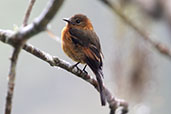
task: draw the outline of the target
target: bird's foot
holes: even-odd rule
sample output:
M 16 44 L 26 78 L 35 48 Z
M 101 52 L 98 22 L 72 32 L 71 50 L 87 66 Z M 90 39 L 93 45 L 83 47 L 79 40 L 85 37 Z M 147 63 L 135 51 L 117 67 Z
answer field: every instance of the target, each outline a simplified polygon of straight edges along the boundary
M 72 69 L 76 67 L 78 69 L 79 69 L 77 65 L 81 62 L 77 62 L 76 64 L 72 65 Z
M 87 65 L 85 65 L 83 69 L 83 72 L 87 74 L 89 73 L 86 71 L 86 69 Z

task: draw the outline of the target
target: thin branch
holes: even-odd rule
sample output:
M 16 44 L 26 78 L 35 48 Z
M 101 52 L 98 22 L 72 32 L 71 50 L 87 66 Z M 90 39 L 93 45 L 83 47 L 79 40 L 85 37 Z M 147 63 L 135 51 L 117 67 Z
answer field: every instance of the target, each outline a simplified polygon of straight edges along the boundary
M 144 30 L 133 22 L 133 21 L 122 12 L 122 10 L 114 4 L 113 4 L 108 0 L 99 0 L 101 1 L 110 8 L 111 8 L 111 10 L 115 13 L 126 23 L 131 27 L 138 33 L 142 36 L 142 38 L 151 44 L 156 50 L 162 54 L 166 55 L 167 57 L 171 58 L 171 49 L 167 46 L 166 45 L 161 43 L 154 40 L 152 39 L 155 39 L 151 37 L 151 35 Z
M 28 20 L 33 6 L 36 0 L 30 0 L 30 2 L 26 12 L 25 17 L 24 15 L 23 27 L 26 26 L 27 26 Z
M 55 15 L 56 13 L 59 9 L 63 2 L 63 0 L 50 0 L 48 3 L 47 7 L 44 9 L 40 15 L 34 22 L 27 26 L 22 28 L 17 32 L 15 33 L 11 32 L 9 33 L 13 33 L 7 36 L 9 36 L 6 40 L 5 38 L 6 33 L 2 31 L 2 33 L 0 33 L 0 40 L 5 41 L 3 42 L 8 42 L 9 44 L 13 44 L 14 49 L 11 60 L 11 64 L 9 76 L 8 88 L 6 100 L 5 114 L 11 114 L 12 108 L 12 100 L 14 92 L 15 83 L 16 67 L 18 58 L 20 51 L 23 47 L 25 43 L 28 39 L 34 35 L 35 35 L 44 30 L 45 30 L 44 27 L 45 29 L 47 25 L 52 19 Z M 27 21 L 29 17 L 33 4 L 34 4 L 33 1 L 32 1 L 29 6 L 28 10 L 29 10 L 27 15 L 26 13 L 26 20 L 24 23 L 24 25 L 27 24 Z
M 16 67 L 18 58 L 21 48 L 23 44 L 21 44 L 15 47 L 12 55 L 11 60 L 10 72 L 8 78 L 9 79 L 8 84 L 8 88 L 6 100 L 5 113 L 6 114 L 11 114 L 12 108 L 12 102 L 14 91 L 15 83 Z M 36 0 L 31 0 L 31 2 L 30 3 L 24 19 L 23 26 L 26 26 L 27 24 L 28 19 L 33 5 L 35 1 Z
M 8 78 L 9 79 L 8 83 L 8 87 L 6 100 L 5 113 L 6 114 L 11 114 L 12 108 L 12 102 L 14 91 L 15 86 L 16 70 L 17 62 L 19 54 L 23 45 L 24 45 L 25 41 L 21 39 L 19 42 L 18 40 L 18 42 L 14 49 L 11 59 L 11 63 L 10 70 Z M 28 25 L 27 24 L 27 21 L 29 17 L 32 7 L 34 3 L 34 0 L 32 0 L 30 3 L 28 10 L 25 16 L 24 23 L 23 27 L 24 26 Z
M 36 48 L 30 44 L 25 44 L 23 47 L 23 49 L 31 54 L 48 63 L 52 66 L 56 66 L 61 68 L 71 73 L 80 78 L 81 78 L 89 83 L 94 87 L 95 87 L 98 92 L 98 84 L 96 80 L 90 76 L 85 73 L 85 72 L 78 68 L 73 68 L 72 65 L 67 62 L 63 60 L 58 58 L 58 57 L 51 56 L 51 55 Z M 115 98 L 117 97 L 112 96 L 111 92 L 104 86 L 105 93 L 107 101 L 109 105 L 110 109 L 115 111 L 118 107 L 123 107 L 124 110 L 121 111 L 125 112 L 128 112 L 128 103 L 123 100 Z M 13 34 L 12 31 L 6 31 L 0 30 L 0 40 L 5 43 L 9 44 L 13 46 L 15 42 L 11 40 L 14 40 L 7 37 L 11 35 L 9 34 Z M 124 114 L 126 113 L 121 113 Z
M 47 24 L 51 21 L 57 12 L 64 1 L 65 0 L 50 0 L 47 5 L 47 6 L 42 12 L 39 17 L 38 17 L 30 24 L 23 28 L 22 28 L 14 35 L 13 36 L 14 40 L 16 38 L 22 39 L 20 38 L 27 40 L 33 36 L 45 30 L 46 30 L 46 28 Z
M 8 84 L 8 88 L 6 100 L 5 113 L 6 114 L 11 114 L 12 108 L 12 100 L 14 92 L 15 83 L 16 67 L 19 54 L 21 49 L 21 45 L 18 45 L 18 47 L 15 47 L 12 55 L 11 60 L 10 72 L 8 78 L 9 76 L 8 80 L 9 78 Z M 30 4 L 27 11 L 24 19 L 23 26 L 26 26 L 27 24 L 28 19 L 33 5 L 35 1 L 36 0 L 31 0 Z
M 8 84 L 8 88 L 6 100 L 5 114 L 11 114 L 12 108 L 12 100 L 14 92 L 15 82 L 16 68 L 17 61 L 19 53 L 21 49 L 20 47 L 16 48 L 15 48 L 12 55 L 11 60 L 10 72 L 8 77 L 9 79 Z

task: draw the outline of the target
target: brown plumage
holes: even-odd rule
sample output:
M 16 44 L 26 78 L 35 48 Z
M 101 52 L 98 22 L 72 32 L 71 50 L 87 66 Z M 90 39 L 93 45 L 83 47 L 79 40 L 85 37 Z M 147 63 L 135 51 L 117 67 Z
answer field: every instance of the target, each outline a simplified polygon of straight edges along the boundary
M 93 27 L 90 21 L 85 15 L 81 14 L 76 14 L 78 15 L 75 15 L 68 20 L 66 19 L 63 20 L 67 22 L 66 28 L 65 26 L 62 32 L 62 47 L 64 51 L 71 59 L 75 61 L 83 64 L 87 64 L 89 66 L 96 76 L 97 82 L 98 80 L 100 94 L 101 98 L 101 104 L 104 105 L 105 105 L 105 97 L 103 87 L 102 76 L 103 78 L 102 67 L 103 64 L 102 59 L 102 54 L 101 49 L 100 42 L 98 37 L 94 31 Z

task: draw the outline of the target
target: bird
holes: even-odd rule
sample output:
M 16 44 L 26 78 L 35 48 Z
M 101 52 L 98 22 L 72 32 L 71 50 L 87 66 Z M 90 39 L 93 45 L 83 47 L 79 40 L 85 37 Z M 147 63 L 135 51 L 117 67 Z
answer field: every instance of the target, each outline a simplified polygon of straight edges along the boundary
M 106 102 L 106 100 L 103 85 L 103 74 L 102 69 L 103 63 L 102 58 L 103 60 L 103 54 L 102 52 L 99 38 L 95 32 L 92 24 L 90 20 L 86 15 L 82 14 L 75 14 L 75 15 L 68 19 L 62 19 L 66 22 L 67 22 L 66 26 L 64 27 L 61 34 L 62 44 L 62 48 L 66 55 L 70 57 L 73 61 L 78 62 L 74 65 L 72 66 L 77 67 L 78 63 L 85 64 L 85 66 L 82 70 L 86 72 L 86 66 L 88 65 L 95 75 L 97 80 L 100 94 L 101 104 L 103 106 L 105 106 Z

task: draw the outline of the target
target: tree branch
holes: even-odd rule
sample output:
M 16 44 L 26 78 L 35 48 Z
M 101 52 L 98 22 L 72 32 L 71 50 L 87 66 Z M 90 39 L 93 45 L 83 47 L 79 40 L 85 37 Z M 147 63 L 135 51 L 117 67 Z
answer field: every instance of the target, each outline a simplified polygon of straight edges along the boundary
M 24 17 L 23 26 L 26 26 L 28 22 L 28 19 L 30 15 L 32 8 L 36 0 L 30 0 L 30 4 L 29 4 L 28 8 Z
M 24 43 L 25 42 L 21 42 L 21 44 L 15 47 L 11 58 L 11 63 L 9 75 L 8 88 L 6 100 L 5 113 L 6 114 L 11 114 L 12 108 L 12 100 L 14 92 L 15 83 L 16 67 L 19 54 L 22 47 Z M 32 7 L 35 1 L 36 0 L 31 0 L 31 2 L 30 3 L 24 19 L 23 26 L 23 27 L 27 25 L 27 22 L 31 12 Z
M 63 0 L 50 0 L 47 6 L 37 19 L 34 22 L 27 26 L 26 27 L 22 27 L 18 32 L 14 33 L 10 31 L 11 35 L 10 33 L 9 38 L 5 39 L 5 37 L 6 37 L 4 32 L 0 33 L 0 40 L 4 41 L 5 42 L 11 42 L 8 44 L 13 44 L 14 49 L 11 60 L 10 72 L 9 75 L 8 88 L 6 100 L 5 114 L 11 114 L 12 106 L 12 100 L 14 92 L 15 83 L 16 67 L 18 58 L 20 51 L 23 47 L 25 43 L 28 39 L 34 35 L 35 35 L 44 30 L 45 30 L 44 27 L 45 29 L 47 25 L 52 19 L 55 15 L 56 13 L 59 9 L 63 2 Z M 30 3 L 29 7 L 24 20 L 24 26 L 27 24 L 27 21 L 29 17 L 32 7 L 34 3 L 34 0 L 32 0 Z
M 7 94 L 6 101 L 5 114 L 11 114 L 12 106 L 12 101 L 14 90 L 15 85 L 15 81 L 16 67 L 17 62 L 19 53 L 21 49 L 21 45 L 20 47 L 14 49 L 11 59 L 11 63 L 9 75 L 8 77 L 9 77 L 8 85 L 8 89 Z
M 148 33 L 140 27 L 137 25 L 122 12 L 119 7 L 118 7 L 114 4 L 113 4 L 108 0 L 99 0 L 101 1 L 110 8 L 111 8 L 111 10 L 115 13 L 126 23 L 131 27 L 138 33 L 142 36 L 142 38 L 148 42 L 159 52 L 164 55 L 165 55 L 171 59 L 171 49 L 167 46 L 161 43 L 154 40 L 153 39 L 155 38 L 150 37 L 150 34 Z
M 89 83 L 94 87 L 95 87 L 98 92 L 98 84 L 96 80 L 90 76 L 85 73 L 85 72 L 78 68 L 73 68 L 72 65 L 67 62 L 63 60 L 58 58 L 59 57 L 51 56 L 51 55 L 36 48 L 30 44 L 25 44 L 23 47 L 23 49 L 31 54 L 48 63 L 52 66 L 56 66 L 61 68 L 71 73 L 80 78 L 81 78 Z M 122 114 L 124 114 L 128 112 L 128 103 L 123 100 L 117 99 L 116 97 L 112 96 L 111 92 L 104 86 L 105 93 L 107 101 L 111 110 L 114 111 L 119 107 L 123 107 Z M 8 31 L 0 30 L 0 40 L 5 43 L 7 43 L 13 46 L 14 44 L 15 46 L 13 39 L 10 39 L 7 37 L 12 35 L 9 35 L 14 33 L 12 31 Z
M 14 40 L 16 38 L 27 40 L 33 36 L 45 30 L 48 23 L 50 22 L 57 12 L 62 4 L 64 0 L 50 0 L 47 5 L 47 6 L 42 12 L 39 17 L 38 17 L 30 24 L 23 28 L 22 28 L 14 35 L 13 36 Z

